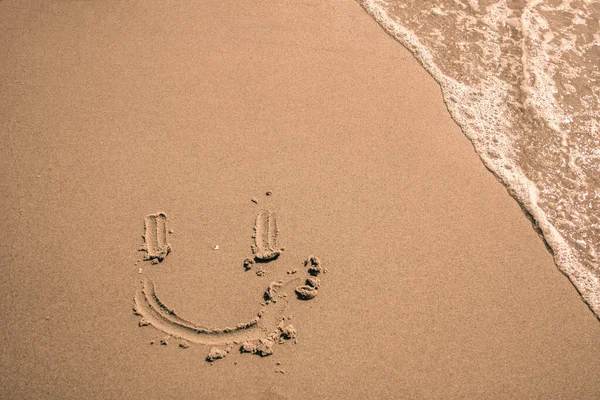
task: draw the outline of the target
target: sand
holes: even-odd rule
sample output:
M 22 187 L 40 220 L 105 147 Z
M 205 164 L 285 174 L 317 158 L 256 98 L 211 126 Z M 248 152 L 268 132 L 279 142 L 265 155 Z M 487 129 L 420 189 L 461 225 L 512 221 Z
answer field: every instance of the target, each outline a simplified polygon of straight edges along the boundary
M 3 153 L 0 180 L 4 216 L 1 234 L 2 399 L 192 398 L 597 398 L 600 391 L 600 324 L 554 265 L 552 258 L 514 200 L 485 168 L 444 107 L 439 88 L 405 49 L 385 34 L 354 2 L 238 2 L 201 5 L 190 2 L 4 2 L 0 3 L 0 117 Z M 308 278 L 304 261 L 314 254 L 329 271 L 319 276 L 318 297 L 299 301 L 292 288 L 286 298 L 285 322 L 294 328 L 294 339 L 250 344 L 245 348 L 274 352 L 266 356 L 174 338 L 151 325 L 143 326 L 131 310 L 142 280 L 155 282 L 161 300 L 183 318 L 207 327 L 232 326 L 255 317 L 265 302 L 263 294 L 272 281 Z M 243 261 L 252 255 L 254 226 L 262 209 L 277 214 L 277 258 L 245 270 Z M 146 216 L 167 215 L 166 239 L 171 251 L 160 262 L 142 261 Z M 208 353 L 227 356 L 206 362 Z

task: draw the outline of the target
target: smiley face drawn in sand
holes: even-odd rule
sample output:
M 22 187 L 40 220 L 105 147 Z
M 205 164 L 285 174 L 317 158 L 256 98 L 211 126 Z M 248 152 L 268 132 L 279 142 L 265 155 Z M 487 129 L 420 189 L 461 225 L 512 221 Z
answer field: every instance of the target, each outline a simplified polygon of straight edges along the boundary
M 254 318 L 230 327 L 208 327 L 182 318 L 160 300 L 155 284 L 150 279 L 142 279 L 134 298 L 133 313 L 141 318 L 138 323 L 139 327 L 151 326 L 168 336 L 159 342 L 166 346 L 171 338 L 179 339 L 181 348 L 187 348 L 191 344 L 196 344 L 226 347 L 222 349 L 214 346 L 205 359 L 210 362 L 223 358 L 237 345 L 242 352 L 266 356 L 271 355 L 275 344 L 283 343 L 296 338 L 296 330 L 290 323 L 290 318 L 285 316 L 289 303 L 288 293 L 295 292 L 298 300 L 310 300 L 316 297 L 321 283 L 317 276 L 325 271 L 317 257 L 311 255 L 304 263 L 306 278 L 295 277 L 271 282 L 262 295 L 261 307 Z M 248 271 L 255 269 L 258 276 L 264 276 L 266 272 L 264 265 L 276 261 L 283 251 L 278 244 L 279 231 L 275 214 L 269 210 L 262 210 L 257 216 L 254 228 L 252 251 L 253 258 L 244 259 L 243 266 Z M 144 259 L 153 263 L 163 262 L 172 249 L 167 240 L 167 216 L 163 213 L 148 215 L 145 220 L 144 246 L 140 249 L 146 252 Z

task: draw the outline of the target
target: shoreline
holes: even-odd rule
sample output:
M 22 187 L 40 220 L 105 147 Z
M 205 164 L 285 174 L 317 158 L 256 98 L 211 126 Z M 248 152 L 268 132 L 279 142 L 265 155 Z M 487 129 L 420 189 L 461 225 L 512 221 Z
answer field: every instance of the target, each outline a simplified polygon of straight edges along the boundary
M 484 165 L 506 189 L 523 210 L 526 217 L 532 221 L 533 227 L 547 246 L 559 271 L 570 280 L 573 286 L 595 317 L 600 321 L 600 280 L 596 271 L 588 264 L 584 264 L 568 241 L 550 221 L 548 215 L 540 205 L 540 191 L 534 183 L 515 162 L 517 149 L 511 142 L 516 139 L 505 136 L 505 132 L 493 132 L 503 130 L 502 122 L 495 123 L 497 129 L 489 129 L 488 135 L 473 126 L 475 117 L 467 117 L 460 100 L 456 100 L 457 92 L 474 90 L 467 85 L 463 85 L 443 73 L 435 62 L 431 52 L 414 33 L 394 20 L 383 5 L 377 4 L 377 0 L 356 0 L 368 15 L 372 17 L 390 37 L 398 42 L 413 55 L 440 87 L 446 108 L 453 119 L 470 142 Z M 490 111 L 495 109 L 493 104 L 497 97 L 492 93 L 487 101 L 482 101 L 479 106 Z M 504 154 L 497 151 L 501 146 L 495 147 L 494 143 L 502 143 L 510 149 Z M 465 104 L 469 96 L 458 94 Z M 483 92 L 492 92 L 494 87 L 484 87 Z
M 600 390 L 595 374 L 600 366 L 600 326 L 559 271 L 519 207 L 484 166 L 446 109 L 439 87 L 414 58 L 353 1 L 286 4 L 244 1 L 231 4 L 161 3 L 31 3 L 28 10 L 9 2 L 0 2 L 0 54 L 5 55 L 0 81 L 6 82 L 0 104 L 0 115 L 11 116 L 0 132 L 11 143 L 0 185 L 8 191 L 1 204 L 6 210 L 1 287 L 7 306 L 1 317 L 14 323 L 0 328 L 4 337 L 0 386 L 15 398 L 171 398 L 182 396 L 269 398 L 343 397 L 484 398 L 545 397 L 594 398 Z M 317 296 L 307 302 L 289 297 L 289 321 L 297 332 L 297 340 L 275 345 L 270 357 L 233 352 L 211 364 L 204 361 L 211 346 L 159 345 L 165 334 L 140 323 L 131 310 L 140 279 L 150 279 L 160 286 L 160 300 L 177 310 L 177 315 L 202 326 L 232 326 L 256 314 L 266 287 L 295 269 L 303 273 L 303 261 L 315 254 L 327 269 Z M 253 255 L 255 226 L 262 209 L 277 213 L 277 227 L 265 223 L 266 249 L 285 247 L 277 258 L 262 264 L 265 276 L 244 269 L 244 260 Z M 144 242 L 144 217 L 160 212 L 168 217 L 168 227 L 161 227 L 161 261 L 153 265 L 137 250 Z

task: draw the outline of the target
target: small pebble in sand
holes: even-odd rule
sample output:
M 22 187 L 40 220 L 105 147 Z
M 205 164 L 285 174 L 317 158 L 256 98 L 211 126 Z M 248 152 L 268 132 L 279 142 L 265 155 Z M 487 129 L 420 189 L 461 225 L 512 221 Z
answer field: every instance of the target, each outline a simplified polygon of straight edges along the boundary
M 210 362 L 214 362 L 216 360 L 224 358 L 227 354 L 227 351 L 219 349 L 220 348 L 213 347 L 210 351 L 206 358 L 206 361 Z
M 179 342 L 179 347 L 185 349 L 189 348 L 191 346 L 186 342 L 181 342 L 180 344 Z
M 272 195 L 272 191 L 267 191 L 266 194 L 266 196 L 271 196 Z
M 219 246 L 220 245 L 216 244 L 213 249 L 214 250 L 219 250 Z
M 297 334 L 297 332 L 295 328 L 291 325 L 288 325 L 284 327 L 279 327 L 280 334 L 280 338 L 284 339 L 285 340 L 289 340 L 293 338 L 296 338 Z
M 168 338 L 162 338 L 164 339 L 160 339 L 160 345 L 167 346 L 168 344 Z
M 265 292 L 263 296 L 264 298 L 267 302 L 271 301 L 276 302 L 274 298 L 277 291 L 282 285 L 281 281 L 277 282 L 271 282 Z
M 174 230 L 173 229 L 169 229 L 169 234 L 174 234 Z
M 138 274 L 142 274 L 142 268 L 140 268 L 142 267 L 138 268 Z
M 244 342 L 240 348 L 240 352 L 245 353 L 257 354 L 262 357 L 268 356 L 273 354 L 273 348 L 274 344 L 273 340 L 269 339 L 259 339 L 258 341 Z
M 259 266 L 256 272 L 257 277 L 258 276 L 262 276 L 266 275 L 266 270 L 261 266 Z
M 254 260 L 250 258 L 246 258 L 243 263 L 244 269 L 247 271 L 253 268 L 255 261 Z
M 141 327 L 148 326 L 150 324 L 149 321 L 144 318 L 143 318 L 139 320 L 138 326 Z
M 256 198 L 252 198 L 251 200 L 254 204 L 258 204 L 258 200 Z

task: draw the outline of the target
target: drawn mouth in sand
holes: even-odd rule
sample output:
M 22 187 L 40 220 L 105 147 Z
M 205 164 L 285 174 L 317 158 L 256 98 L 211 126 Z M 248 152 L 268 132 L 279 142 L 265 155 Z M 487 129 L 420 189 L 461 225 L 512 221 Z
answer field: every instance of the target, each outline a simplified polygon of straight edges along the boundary
M 295 293 L 298 300 L 311 300 L 315 298 L 321 285 L 318 275 L 325 271 L 317 257 L 311 256 L 303 262 L 306 273 L 305 278 L 295 277 L 271 282 L 259 298 L 261 307 L 254 318 L 231 327 L 209 327 L 183 318 L 160 300 L 155 284 L 149 279 L 142 279 L 134 298 L 134 314 L 140 317 L 138 324 L 141 327 L 151 326 L 167 336 L 159 342 L 166 346 L 171 338 L 179 339 L 179 347 L 186 348 L 193 344 L 214 346 L 205 359 L 210 362 L 223 358 L 237 345 L 240 352 L 267 356 L 273 353 L 274 346 L 292 340 L 296 341 L 297 332 L 286 315 L 291 293 Z M 244 260 L 243 265 L 246 271 L 255 270 L 257 275 L 262 276 L 266 274 L 265 264 L 277 261 L 283 250 L 278 244 L 279 231 L 275 214 L 269 210 L 262 210 L 257 216 L 254 228 L 252 251 L 253 257 Z M 167 241 L 167 216 L 163 213 L 148 215 L 145 219 L 144 246 L 139 249 L 146 252 L 144 259 L 154 264 L 165 261 L 172 248 Z M 295 269 L 287 274 L 295 274 Z

